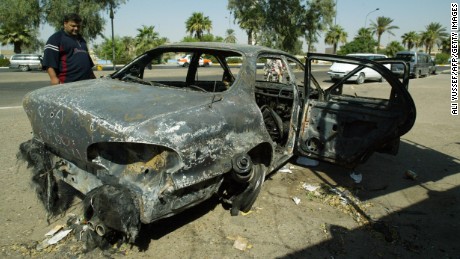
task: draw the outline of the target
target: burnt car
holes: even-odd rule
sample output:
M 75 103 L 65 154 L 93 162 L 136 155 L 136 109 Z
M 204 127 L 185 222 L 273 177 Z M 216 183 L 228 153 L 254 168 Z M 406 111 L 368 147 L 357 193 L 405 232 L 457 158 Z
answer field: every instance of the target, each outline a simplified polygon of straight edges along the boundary
M 147 52 L 107 77 L 42 88 L 29 93 L 24 98 L 23 105 L 32 126 L 33 138 L 20 146 L 20 154 L 34 170 L 34 181 L 39 184 L 37 190 L 47 210 L 53 213 L 62 212 L 68 204 L 64 199 L 62 188 L 71 186 L 84 200 L 84 216 L 102 236 L 109 230 L 123 232 L 132 243 L 138 234 L 141 223 L 149 223 L 174 215 L 215 195 L 228 206 L 232 215 L 250 210 L 258 195 L 266 176 L 280 168 L 293 156 L 303 156 L 352 168 L 364 162 L 373 152 L 397 153 L 400 136 L 411 130 L 416 118 L 415 105 L 407 89 L 407 80 L 401 81 L 382 64 L 358 58 L 309 53 L 304 62 L 286 52 L 258 46 L 215 43 L 178 43 L 158 47 Z M 371 68 L 381 74 L 389 90 L 383 97 L 372 97 L 349 92 L 345 81 L 363 68 Z M 348 75 L 332 83 L 328 80 L 327 69 L 311 69 L 319 62 L 341 62 L 356 65 Z M 268 59 L 283 63 L 283 72 L 276 81 L 266 80 L 263 65 Z M 187 69 L 179 68 L 174 64 L 164 64 L 168 60 L 175 60 L 186 53 L 192 55 Z M 204 55 L 218 61 L 211 67 L 201 67 L 198 60 Z

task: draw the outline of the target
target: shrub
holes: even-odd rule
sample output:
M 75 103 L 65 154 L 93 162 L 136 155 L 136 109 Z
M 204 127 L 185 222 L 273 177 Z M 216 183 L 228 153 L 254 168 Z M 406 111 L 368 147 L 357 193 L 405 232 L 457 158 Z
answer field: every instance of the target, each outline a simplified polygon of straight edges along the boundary
M 448 62 L 448 58 L 449 60 L 450 55 L 446 53 L 438 53 L 437 55 L 436 53 L 435 59 L 435 63 L 438 64 L 447 64 Z
M 11 64 L 10 63 L 9 59 L 3 58 L 4 59 L 0 59 L 0 67 L 7 67 Z

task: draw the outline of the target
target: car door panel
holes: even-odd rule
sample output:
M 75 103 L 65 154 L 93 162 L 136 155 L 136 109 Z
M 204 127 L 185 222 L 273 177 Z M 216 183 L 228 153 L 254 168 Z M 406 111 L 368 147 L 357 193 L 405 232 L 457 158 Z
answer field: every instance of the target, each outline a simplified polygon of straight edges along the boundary
M 373 69 L 384 77 L 391 86 L 391 95 L 388 100 L 385 99 L 332 94 L 335 88 L 342 87 L 347 78 L 335 83 L 330 89 L 325 90 L 323 95 L 307 98 L 306 104 L 303 108 L 301 128 L 299 134 L 298 152 L 303 155 L 337 164 L 348 167 L 354 167 L 368 158 L 373 152 L 378 151 L 389 153 L 396 153 L 399 142 L 399 137 L 410 129 L 415 121 L 415 106 L 412 99 L 405 86 L 385 66 L 372 61 L 321 54 L 309 54 L 306 66 L 307 70 L 305 80 L 307 89 L 314 89 L 310 82 L 318 81 L 312 78 L 311 65 L 313 60 L 325 60 L 331 62 L 337 61 L 348 62 L 358 65 L 357 70 L 361 66 Z

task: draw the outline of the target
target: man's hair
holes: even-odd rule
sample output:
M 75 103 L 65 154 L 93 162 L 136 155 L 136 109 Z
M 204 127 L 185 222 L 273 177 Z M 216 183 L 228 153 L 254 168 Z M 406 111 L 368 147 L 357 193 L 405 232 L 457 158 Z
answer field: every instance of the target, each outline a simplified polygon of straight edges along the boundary
M 72 21 L 77 23 L 81 23 L 82 19 L 78 14 L 74 13 L 69 13 L 64 16 L 64 22 Z

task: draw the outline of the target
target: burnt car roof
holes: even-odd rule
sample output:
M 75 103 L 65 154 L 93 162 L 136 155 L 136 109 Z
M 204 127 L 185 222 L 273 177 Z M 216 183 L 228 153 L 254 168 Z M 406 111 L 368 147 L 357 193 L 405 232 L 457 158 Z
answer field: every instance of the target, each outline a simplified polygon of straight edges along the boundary
M 213 50 L 232 51 L 239 52 L 243 54 L 248 55 L 264 52 L 268 52 L 281 54 L 289 56 L 293 56 L 288 53 L 283 51 L 262 46 L 255 45 L 239 44 L 228 43 L 212 42 L 187 42 L 185 43 L 173 43 L 165 45 L 160 46 L 154 49 L 200 49 Z

